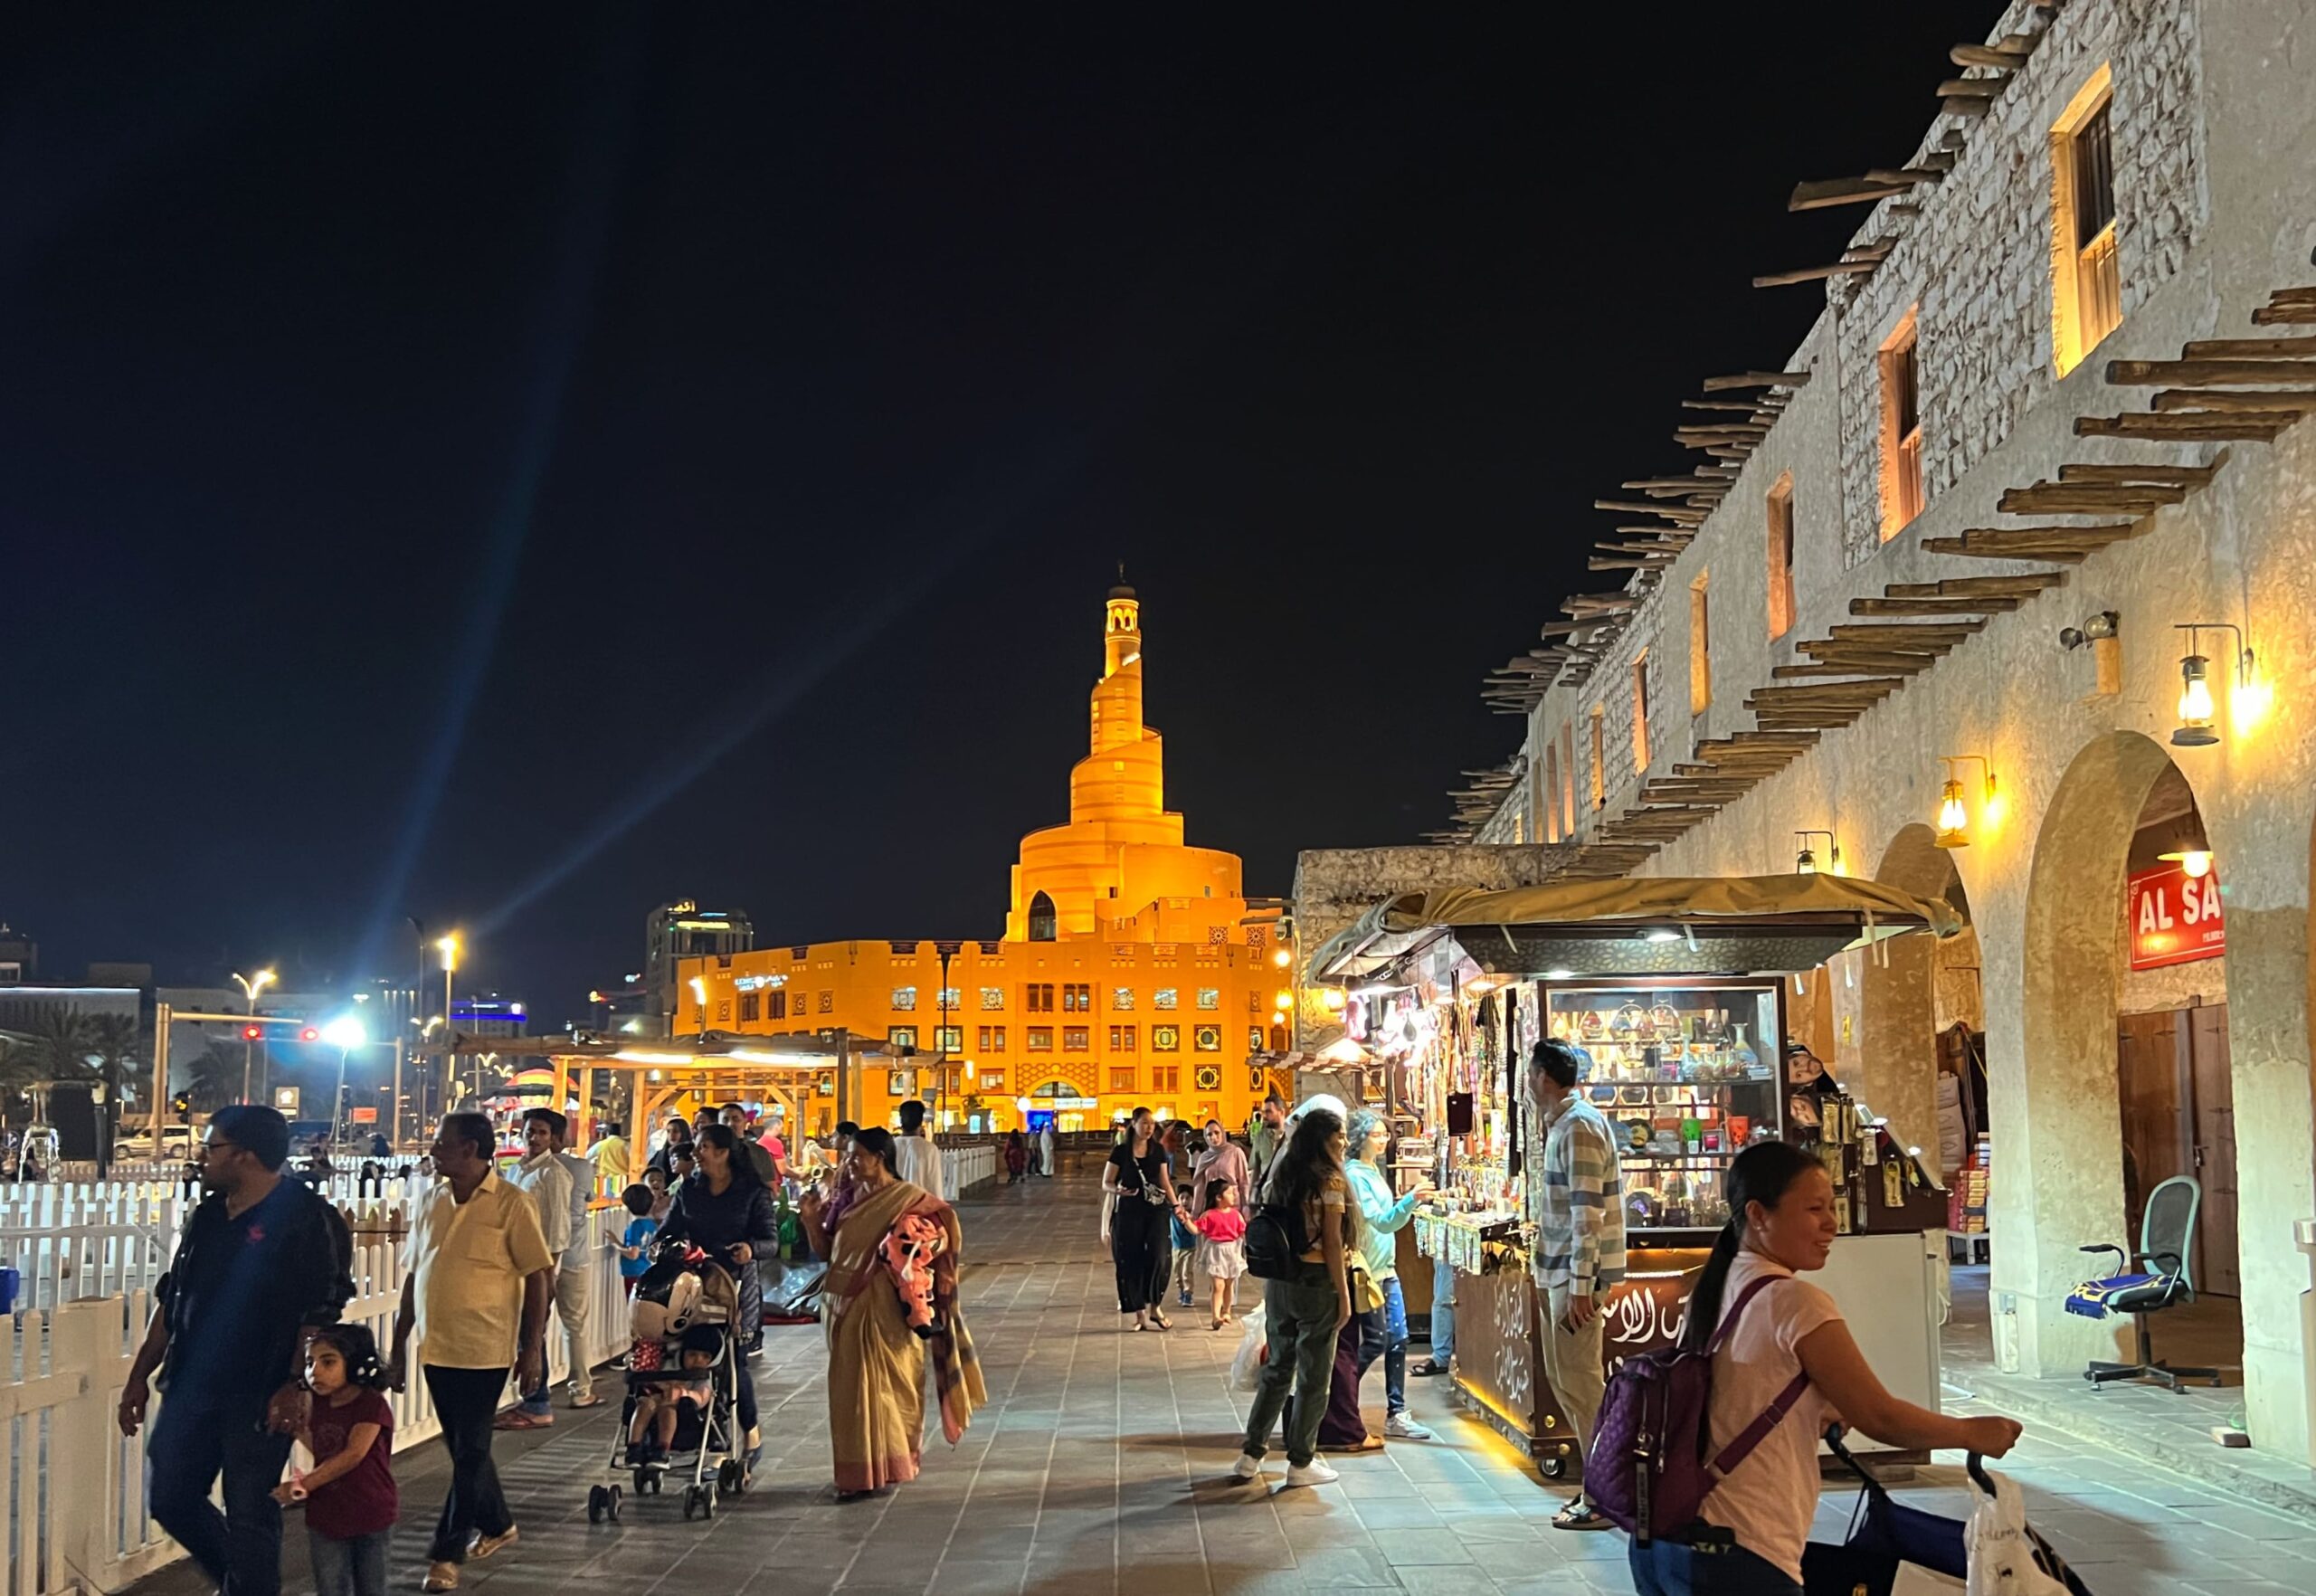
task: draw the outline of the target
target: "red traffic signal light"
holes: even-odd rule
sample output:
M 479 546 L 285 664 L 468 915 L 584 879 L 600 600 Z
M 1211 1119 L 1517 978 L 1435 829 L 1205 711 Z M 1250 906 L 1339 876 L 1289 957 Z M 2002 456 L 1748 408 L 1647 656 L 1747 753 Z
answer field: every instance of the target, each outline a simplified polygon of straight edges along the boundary
M 263 1028 L 258 1024 L 251 1023 L 244 1026 L 242 1032 L 244 1041 L 253 1041 L 262 1039 Z
M 299 1031 L 299 1039 L 301 1042 L 311 1043 L 318 1040 L 320 1034 L 318 1028 L 311 1026 L 305 1026 Z

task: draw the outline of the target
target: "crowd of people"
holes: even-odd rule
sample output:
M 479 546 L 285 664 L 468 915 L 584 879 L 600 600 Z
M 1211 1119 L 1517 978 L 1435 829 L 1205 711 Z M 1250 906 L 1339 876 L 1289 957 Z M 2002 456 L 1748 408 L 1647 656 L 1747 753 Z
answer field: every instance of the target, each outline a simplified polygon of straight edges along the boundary
M 410 1388 L 414 1360 L 451 1467 L 420 1589 L 457 1591 L 464 1563 L 498 1554 L 521 1538 L 491 1454 L 496 1431 L 550 1426 L 547 1335 L 557 1322 L 566 1341 L 571 1408 L 600 1406 L 587 1337 L 593 1200 L 626 1178 L 631 1153 L 615 1125 L 582 1155 L 569 1151 L 566 1116 L 544 1107 L 524 1116 L 525 1155 L 500 1173 L 497 1126 L 479 1111 L 445 1115 L 420 1167 L 432 1183 L 413 1211 L 389 1347 L 342 1316 L 355 1293 L 346 1218 L 294 1170 L 289 1123 L 271 1107 L 237 1104 L 214 1115 L 195 1159 L 202 1189 L 125 1382 L 117 1419 L 126 1437 L 146 1426 L 156 1382 L 166 1394 L 145 1449 L 152 1515 L 219 1587 L 238 1596 L 277 1596 L 285 1505 L 301 1505 L 319 1596 L 382 1596 L 400 1503 L 393 1472 L 394 1394 Z M 737 1462 L 753 1470 L 763 1443 L 748 1355 L 762 1339 L 762 1267 L 782 1245 L 773 1183 L 796 1183 L 803 1239 L 827 1267 L 822 1301 L 836 1495 L 847 1502 L 914 1477 L 921 1468 L 925 1378 L 930 1363 L 943 1433 L 954 1443 L 986 1395 L 957 1291 L 963 1230 L 941 1191 L 941 1160 L 917 1105 L 898 1133 L 845 1125 L 827 1149 L 805 1139 L 793 1171 L 777 1119 L 760 1128 L 735 1104 L 700 1121 L 669 1120 L 641 1178 L 621 1193 L 628 1219 L 613 1249 L 622 1278 L 639 1281 L 662 1245 L 728 1271 L 736 1290 Z M 637 1428 L 666 1433 L 657 1411 L 639 1411 Z M 299 1440 L 313 1467 L 289 1468 Z M 511 1381 L 520 1401 L 500 1411 Z
M 425 1159 L 433 1182 L 413 1212 L 389 1346 L 341 1318 L 354 1291 L 344 1216 L 288 1172 L 289 1126 L 273 1109 L 239 1105 L 214 1115 L 197 1158 L 204 1198 L 190 1217 L 119 1403 L 125 1435 L 145 1424 L 156 1375 L 167 1393 L 146 1449 L 152 1514 L 222 1588 L 253 1596 L 278 1592 L 283 1506 L 300 1503 L 320 1596 L 378 1596 L 399 1504 L 392 1467 L 394 1403 L 416 1364 L 451 1466 L 421 1588 L 456 1591 L 466 1562 L 495 1555 L 520 1539 L 491 1455 L 495 1431 L 550 1425 L 547 1335 L 558 1325 L 568 1347 L 570 1407 L 599 1405 L 587 1340 L 593 1200 L 625 1181 L 631 1154 L 617 1125 L 574 1154 L 564 1115 L 541 1107 L 525 1116 L 525 1155 L 500 1173 L 495 1126 L 475 1111 L 444 1116 Z M 1453 1296 L 1435 1291 L 1429 1358 L 1413 1366 L 1395 1241 L 1430 1188 L 1393 1189 L 1386 1120 L 1320 1096 L 1292 1111 L 1274 1093 L 1238 1144 L 1224 1128 L 1133 1113 L 1102 1165 L 1102 1220 L 1124 1321 L 1132 1332 L 1166 1332 L 1204 1281 L 1210 1329 L 1236 1319 L 1250 1220 L 1281 1239 L 1261 1286 L 1263 1355 L 1233 1476 L 1256 1482 L 1275 1443 L 1284 1446 L 1289 1487 L 1340 1478 L 1329 1460 L 1431 1436 L 1408 1411 L 1407 1382 L 1453 1366 Z M 763 1440 L 749 1355 L 762 1335 L 764 1266 L 783 1249 L 779 1187 L 796 1192 L 796 1240 L 826 1267 L 819 1292 L 835 1499 L 850 1502 L 913 1479 L 922 1468 L 928 1373 L 943 1435 L 954 1444 L 987 1396 L 958 1290 L 964 1238 L 920 1103 L 904 1103 L 897 1129 L 840 1124 L 828 1145 L 753 1124 L 738 1104 L 663 1125 L 641 1179 L 622 1188 L 616 1267 L 632 1287 L 664 1256 L 702 1260 L 727 1273 L 737 1302 L 734 1452 L 752 1471 Z M 1746 1149 L 1731 1168 L 1732 1214 L 1691 1298 L 1681 1345 L 1714 1360 L 1708 1432 L 1716 1449 L 1749 1434 L 1744 1459 L 1714 1484 L 1692 1530 L 1632 1546 L 1629 1568 L 1642 1596 L 1799 1591 L 1800 1549 L 1817 1501 L 1817 1437 L 1832 1419 L 1903 1449 L 1955 1448 L 2001 1457 L 2019 1433 L 2008 1419 L 1951 1419 L 1894 1398 L 1873 1375 L 1829 1296 L 1799 1277 L 1825 1266 L 1836 1230 L 1830 1181 L 1807 1153 L 1775 1142 Z M 1581 1090 L 1582 1055 L 1549 1040 L 1533 1050 L 1524 1081 L 1542 1134 L 1529 1167 L 1544 1372 L 1581 1452 L 1593 1447 L 1602 1401 L 1602 1310 L 1626 1264 L 1615 1133 Z M 644 1387 L 631 1416 L 632 1459 L 666 1447 L 684 1402 L 704 1403 L 714 1348 L 676 1345 L 668 1380 Z M 1052 1171 L 1051 1131 L 1006 1148 L 1012 1180 Z M 1566 1531 L 1609 1527 L 1601 1505 L 1581 1488 L 1552 1518 Z M 1380 1435 L 1366 1429 L 1359 1387 L 1380 1362 L 1386 1410 Z M 294 1439 L 303 1439 L 313 1467 L 287 1471 Z

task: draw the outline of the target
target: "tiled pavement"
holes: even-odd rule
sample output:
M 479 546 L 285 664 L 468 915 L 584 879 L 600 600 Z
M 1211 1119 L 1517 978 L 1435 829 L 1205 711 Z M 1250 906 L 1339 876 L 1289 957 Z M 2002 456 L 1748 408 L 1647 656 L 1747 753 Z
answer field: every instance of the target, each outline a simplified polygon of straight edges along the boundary
M 840 1507 L 831 1499 L 819 1328 L 774 1330 L 758 1370 L 768 1448 L 755 1488 L 704 1525 L 683 1522 L 677 1496 L 631 1503 L 619 1526 L 589 1527 L 584 1506 L 614 1430 L 605 1412 L 565 1416 L 552 1433 L 501 1439 L 499 1458 L 524 1534 L 519 1546 L 469 1569 L 466 1588 L 502 1596 L 588 1589 L 641 1596 L 915 1592 L 1150 1596 L 1349 1590 L 1579 1595 L 1630 1591 L 1620 1535 L 1554 1532 L 1545 1521 L 1559 1501 L 1492 1431 L 1456 1412 L 1443 1382 L 1415 1382 L 1410 1401 L 1440 1439 L 1343 1462 L 1339 1485 L 1290 1492 L 1251 1486 L 1228 1481 L 1244 1405 L 1226 1382 L 1236 1332 L 1209 1333 L 1185 1310 L 1167 1335 L 1120 1331 L 1089 1181 L 1001 1189 L 966 1207 L 968 1309 L 992 1399 L 954 1451 L 934 1438 L 923 1477 L 880 1498 Z M 2094 1596 L 2254 1596 L 2316 1591 L 2316 1535 L 2297 1522 L 2074 1440 L 2029 1439 L 2006 1468 L 2027 1487 L 2032 1518 L 2078 1565 Z M 442 1472 L 428 1447 L 397 1461 L 407 1506 L 393 1563 L 395 1589 L 413 1591 Z M 1969 1487 L 1951 1466 L 1927 1469 L 1902 1498 L 1956 1516 L 1967 1510 Z M 202 1582 L 182 1563 L 139 1586 L 140 1596 L 189 1596 Z M 1854 1494 L 1828 1486 L 1818 1538 L 1838 1540 Z M 310 1590 L 293 1523 L 289 1589 Z M 1380 1421 L 1380 1370 L 1367 1395 Z

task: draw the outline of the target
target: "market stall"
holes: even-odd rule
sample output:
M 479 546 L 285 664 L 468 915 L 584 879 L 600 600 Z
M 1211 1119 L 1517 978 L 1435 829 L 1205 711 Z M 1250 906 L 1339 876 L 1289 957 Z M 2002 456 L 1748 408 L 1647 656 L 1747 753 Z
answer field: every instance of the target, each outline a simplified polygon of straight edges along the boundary
M 1920 1161 L 1802 1050 L 1786 1057 L 1785 977 L 1909 932 L 1952 936 L 1960 921 L 1951 907 L 1868 881 L 1799 875 L 1778 878 L 1591 881 L 1506 891 L 1449 890 L 1404 895 L 1377 906 L 1313 955 L 1314 978 L 1342 988 L 1346 1036 L 1369 1050 L 1399 1136 L 1395 1180 L 1431 1179 L 1441 1193 L 1411 1227 L 1414 1249 L 1454 1269 L 1457 1393 L 1554 1476 L 1570 1469 L 1576 1447 L 1543 1375 L 1542 1313 L 1528 1259 L 1533 1228 L 1523 1167 L 1543 1130 L 1522 1088 L 1524 1059 L 1542 1036 L 1559 1037 L 1589 1059 L 1581 1086 L 1619 1135 L 1628 1274 L 1603 1302 L 1608 1363 L 1671 1344 L 1694 1278 L 1727 1217 L 1726 1170 L 1745 1145 L 1780 1138 L 1813 1149 L 1834 1179 L 1842 1236 L 1818 1281 L 1841 1305 L 1863 1349 L 1894 1392 L 1937 1407 L 1945 1199 Z

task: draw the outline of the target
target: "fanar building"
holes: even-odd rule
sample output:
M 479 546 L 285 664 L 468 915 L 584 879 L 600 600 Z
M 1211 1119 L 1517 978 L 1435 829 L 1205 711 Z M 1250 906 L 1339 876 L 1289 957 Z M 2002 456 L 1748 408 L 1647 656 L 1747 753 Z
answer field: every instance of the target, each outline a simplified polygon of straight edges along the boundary
M 1163 739 L 1144 720 L 1144 641 L 1134 589 L 1113 587 L 1104 606 L 1104 670 L 1090 697 L 1088 752 L 1071 769 L 1069 821 L 1027 834 L 1012 868 L 1004 935 L 999 939 L 854 941 L 766 947 L 682 962 L 676 1028 L 738 1034 L 811 1034 L 840 1028 L 917 1052 L 859 1083 L 859 1119 L 880 1123 L 909 1097 L 928 1102 L 945 1128 L 1096 1129 L 1146 1104 L 1163 1116 L 1240 1124 L 1273 1082 L 1272 1068 L 1285 1049 L 1288 930 L 1278 903 L 1248 899 L 1237 855 L 1186 844 L 1184 817 L 1163 805 Z M 812 1129 L 826 1130 L 836 1116 L 834 1073 L 816 1080 L 807 1112 Z

